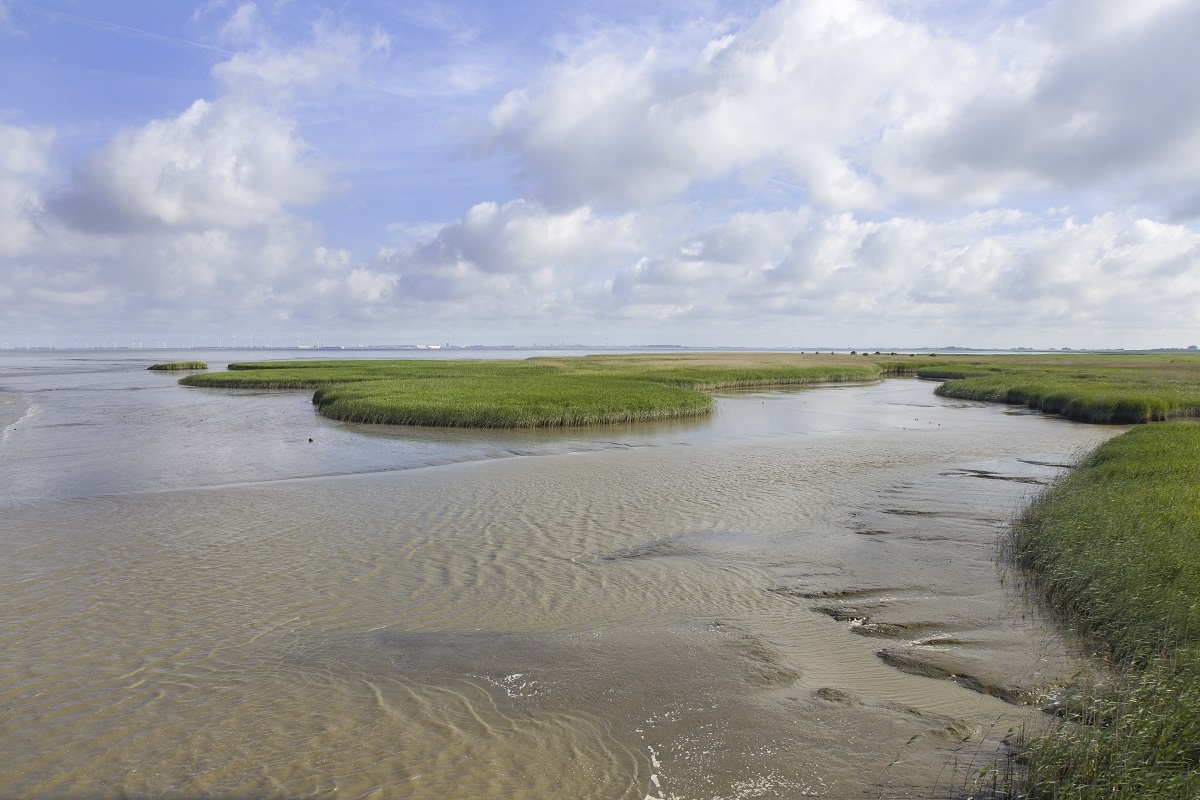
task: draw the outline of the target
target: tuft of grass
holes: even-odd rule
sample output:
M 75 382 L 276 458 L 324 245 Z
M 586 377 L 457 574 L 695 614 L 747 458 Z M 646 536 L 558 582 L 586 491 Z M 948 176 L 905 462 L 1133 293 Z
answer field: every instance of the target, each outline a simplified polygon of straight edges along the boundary
M 590 425 L 689 417 L 710 413 L 714 402 L 706 392 L 719 389 L 879 380 L 884 371 L 879 365 L 783 354 L 650 355 L 528 359 L 524 361 L 331 361 L 232 363 L 228 372 L 188 376 L 180 382 L 191 386 L 314 390 L 313 402 L 321 414 L 335 419 L 359 422 L 456 427 L 550 427 Z
M 156 364 L 146 368 L 150 370 L 178 371 L 187 370 L 207 370 L 208 366 L 207 362 L 201 361 L 176 361 Z

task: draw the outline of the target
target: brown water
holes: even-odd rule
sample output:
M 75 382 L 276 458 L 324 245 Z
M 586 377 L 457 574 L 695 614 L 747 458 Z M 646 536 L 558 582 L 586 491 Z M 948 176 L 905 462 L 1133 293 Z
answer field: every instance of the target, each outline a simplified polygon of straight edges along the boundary
M 1012 512 L 1069 460 L 1117 431 L 940 398 L 919 381 L 724 396 L 711 420 L 566 432 L 480 432 L 393 429 L 335 423 L 314 415 L 305 394 L 186 390 L 133 354 L 1 354 L 0 371 L 0 796 L 94 797 L 705 798 L 935 796 L 987 761 L 1009 729 L 1033 713 L 1016 702 L 1070 673 L 1069 648 L 1024 601 L 997 559 L 996 542 Z

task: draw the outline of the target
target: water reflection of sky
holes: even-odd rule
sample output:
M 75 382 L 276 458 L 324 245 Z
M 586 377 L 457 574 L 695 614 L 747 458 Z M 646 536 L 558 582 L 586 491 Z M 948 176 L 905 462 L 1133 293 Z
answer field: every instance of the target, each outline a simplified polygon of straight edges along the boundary
M 933 383 L 899 379 L 871 385 L 719 393 L 716 413 L 706 418 L 573 429 L 469 430 L 350 424 L 328 420 L 313 412 L 308 392 L 231 391 L 179 387 L 176 374 L 146 371 L 145 366 L 166 359 L 162 354 L 114 354 L 101 351 L 93 353 L 0 354 L 0 385 L 8 401 L 0 463 L 6 501 L 35 502 L 39 500 L 186 488 L 399 469 L 517 455 L 540 455 L 614 448 L 681 445 L 783 436 L 827 434 L 845 430 L 933 427 L 958 404 L 933 396 Z M 189 357 L 208 358 L 211 368 L 222 369 L 232 358 L 225 351 Z

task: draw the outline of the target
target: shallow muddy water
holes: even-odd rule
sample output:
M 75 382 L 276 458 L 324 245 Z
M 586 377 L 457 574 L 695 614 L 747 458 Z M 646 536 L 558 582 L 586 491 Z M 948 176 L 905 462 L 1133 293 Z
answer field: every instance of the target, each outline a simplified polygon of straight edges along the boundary
M 933 384 L 916 381 L 723 395 L 709 420 L 567 431 L 483 432 L 386 428 L 335 423 L 315 415 L 306 394 L 188 389 L 144 368 L 162 353 L 1 354 L 0 367 L 0 796 L 130 797 L 696 798 L 937 796 L 989 758 L 1005 734 L 1032 713 L 1019 703 L 1070 672 L 1068 645 L 1029 607 L 998 558 L 996 543 L 1010 514 L 1073 458 L 1118 431 L 933 396 Z

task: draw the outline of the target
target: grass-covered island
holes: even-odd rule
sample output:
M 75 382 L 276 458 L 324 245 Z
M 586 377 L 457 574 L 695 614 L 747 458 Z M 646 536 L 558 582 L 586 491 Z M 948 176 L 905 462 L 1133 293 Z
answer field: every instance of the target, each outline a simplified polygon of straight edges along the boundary
M 1190 419 L 1200 417 L 1200 357 L 1182 355 L 904 356 L 875 354 L 735 354 L 583 357 L 494 362 L 440 361 L 287 362 L 231 365 L 229 372 L 184 377 L 188 385 L 251 388 L 315 389 L 313 400 L 321 414 L 344 420 L 431 425 L 490 426 L 578 425 L 706 414 L 713 406 L 708 389 L 873 380 L 889 375 L 908 375 L 941 381 L 936 393 L 955 398 L 1012 403 L 1090 423 L 1145 423 L 1107 442 L 1034 502 L 1012 526 L 1012 551 L 1040 596 L 1092 645 L 1104 663 L 1098 678 L 1068 688 L 1056 723 L 1025 733 L 1011 762 L 988 773 L 989 786 L 971 796 L 1036 800 L 1132 798 L 1184 800 L 1200 799 L 1200 424 Z
M 1132 423 L 1200 415 L 1200 357 L 1141 355 L 999 356 L 990 357 L 802 354 L 782 353 L 721 353 L 544 358 L 494 361 L 359 360 L 233 363 L 228 371 L 186 377 L 181 381 L 189 386 L 315 390 L 313 401 L 321 414 L 339 420 L 376 423 L 473 427 L 526 427 L 586 425 L 694 416 L 708 413 L 714 405 L 707 391 L 729 388 L 779 386 L 877 380 L 888 375 L 910 375 L 943 382 L 936 392 L 954 398 L 1013 403 L 1087 422 Z M 198 369 L 202 367 L 155 365 L 159 368 Z
M 188 386 L 316 390 L 312 400 L 321 415 L 352 422 L 489 428 L 577 426 L 698 416 L 709 413 L 714 405 L 708 389 L 878 380 L 884 368 L 863 359 L 844 356 L 802 359 L 781 354 L 717 354 L 669 356 L 606 356 L 487 361 L 402 360 L 312 361 L 235 363 L 225 372 L 189 376 L 180 381 Z
M 202 370 L 208 370 L 208 363 L 204 361 L 175 361 L 155 364 L 147 368 L 148 370 L 171 371 Z

